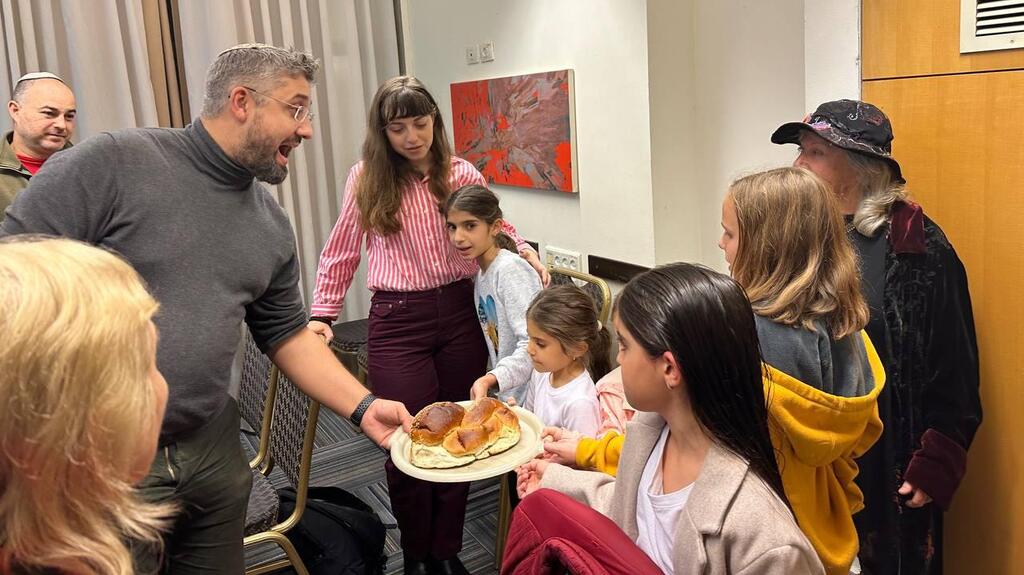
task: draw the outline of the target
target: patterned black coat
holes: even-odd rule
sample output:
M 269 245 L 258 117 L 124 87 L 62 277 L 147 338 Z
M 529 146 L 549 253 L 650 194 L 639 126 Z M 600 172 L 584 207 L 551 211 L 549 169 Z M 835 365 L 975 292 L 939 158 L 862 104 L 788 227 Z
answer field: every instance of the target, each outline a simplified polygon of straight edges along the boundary
M 865 510 L 855 516 L 861 541 L 860 556 L 865 573 L 941 573 L 942 511 L 947 510 L 965 471 L 967 450 L 982 419 L 979 391 L 978 353 L 972 309 L 965 270 L 954 249 L 939 226 L 925 216 L 918 205 L 898 202 L 893 208 L 888 232 L 869 239 L 852 230 L 851 237 L 860 255 L 863 289 L 872 308 L 872 319 L 867 329 L 882 357 L 888 378 L 878 405 L 885 428 L 881 439 L 860 461 L 858 482 L 865 494 Z M 906 480 L 932 497 L 935 502 L 918 509 L 906 508 L 896 490 Z

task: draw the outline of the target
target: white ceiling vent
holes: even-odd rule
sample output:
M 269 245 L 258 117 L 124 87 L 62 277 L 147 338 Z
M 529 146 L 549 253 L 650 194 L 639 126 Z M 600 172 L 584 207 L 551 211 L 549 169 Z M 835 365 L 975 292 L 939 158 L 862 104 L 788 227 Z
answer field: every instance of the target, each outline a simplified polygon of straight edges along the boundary
M 964 53 L 1024 48 L 1024 0 L 961 0 L 961 10 L 960 29 L 961 33 L 960 52 Z

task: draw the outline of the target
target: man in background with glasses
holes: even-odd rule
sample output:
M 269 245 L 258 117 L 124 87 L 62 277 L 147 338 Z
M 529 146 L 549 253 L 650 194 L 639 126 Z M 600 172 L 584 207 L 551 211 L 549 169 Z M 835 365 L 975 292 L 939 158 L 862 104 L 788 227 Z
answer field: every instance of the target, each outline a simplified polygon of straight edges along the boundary
M 294 238 L 287 216 L 260 181 L 276 185 L 285 179 L 291 152 L 313 134 L 310 111 L 312 82 L 320 64 L 310 55 L 291 50 L 249 43 L 222 52 L 208 70 L 202 116 L 184 129 L 146 128 L 99 135 L 54 158 L 12 205 L 0 234 L 45 233 L 71 237 L 118 251 L 139 271 L 162 306 L 155 320 L 160 334 L 157 361 L 171 392 L 156 459 L 139 488 L 149 500 L 176 502 L 181 509 L 166 537 L 161 561 L 158 550 L 138 544 L 136 572 L 195 573 L 243 573 L 242 542 L 246 509 L 252 477 L 239 441 L 239 409 L 227 392 L 233 358 L 239 343 L 239 323 L 245 321 L 261 349 L 308 395 L 358 424 L 371 439 L 385 447 L 397 426 L 408 427 L 411 418 L 402 404 L 375 398 L 346 371 L 316 334 L 306 328 L 307 316 L 298 287 L 299 270 Z

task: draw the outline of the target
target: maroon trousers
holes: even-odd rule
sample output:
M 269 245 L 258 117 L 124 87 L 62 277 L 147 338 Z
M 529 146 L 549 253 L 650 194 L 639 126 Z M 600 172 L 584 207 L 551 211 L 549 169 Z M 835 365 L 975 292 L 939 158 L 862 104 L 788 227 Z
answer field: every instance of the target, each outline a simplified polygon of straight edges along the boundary
M 421 292 L 376 292 L 372 298 L 368 330 L 368 376 L 377 397 L 401 401 L 413 415 L 428 404 L 439 401 L 468 401 L 471 384 L 485 372 L 488 355 L 473 300 L 473 283 L 466 279 L 442 287 Z M 401 546 L 406 557 L 419 560 L 454 558 L 461 549 L 469 483 L 444 484 L 427 482 L 410 477 L 399 471 L 389 457 L 385 464 L 392 508 L 401 532 Z
M 662 571 L 614 522 L 591 508 L 561 493 L 547 489 L 540 489 L 523 499 L 513 514 L 501 568 L 501 575 L 560 575 L 567 572 L 576 575 L 661 575 Z

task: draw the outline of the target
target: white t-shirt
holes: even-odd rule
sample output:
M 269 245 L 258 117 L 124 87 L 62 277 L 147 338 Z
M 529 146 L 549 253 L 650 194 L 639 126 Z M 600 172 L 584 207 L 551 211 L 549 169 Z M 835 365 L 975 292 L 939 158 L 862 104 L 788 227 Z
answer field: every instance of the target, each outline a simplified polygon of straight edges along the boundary
M 600 408 L 595 384 L 590 375 L 586 370 L 568 383 L 556 389 L 550 385 L 550 373 L 540 373 L 535 370 L 532 374 L 523 407 L 532 412 L 546 425 L 566 428 L 594 438 L 600 427 Z
M 666 574 L 673 574 L 673 551 L 676 528 L 683 509 L 693 488 L 693 483 L 672 493 L 663 493 L 662 463 L 669 430 L 666 424 L 646 464 L 639 483 L 637 497 L 637 515 L 638 537 L 636 543 Z

